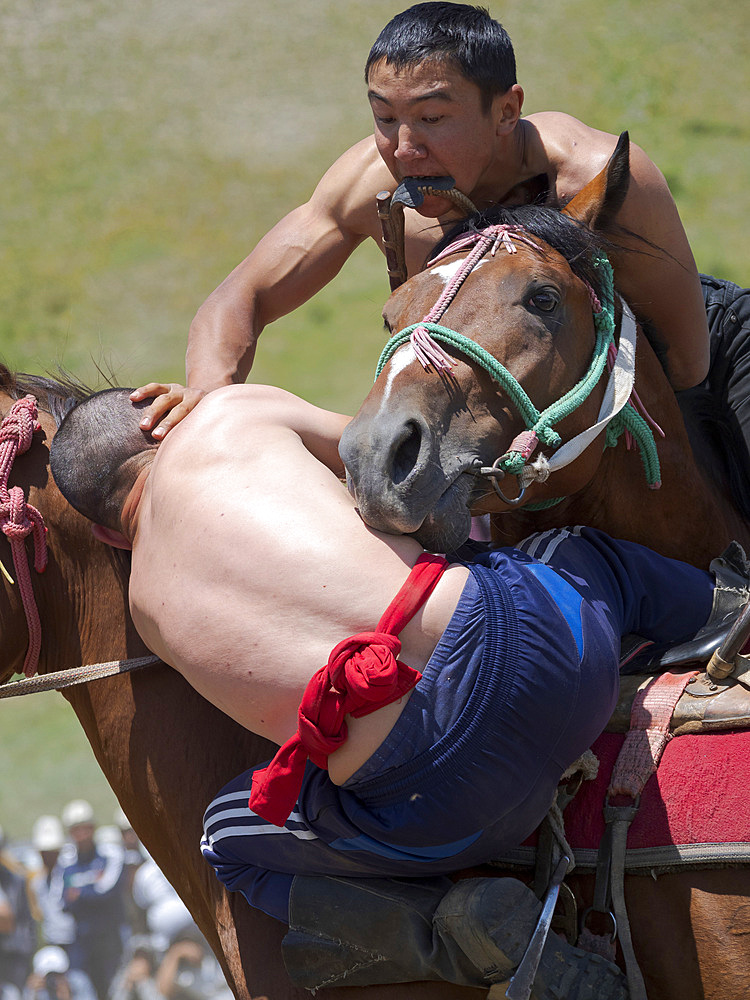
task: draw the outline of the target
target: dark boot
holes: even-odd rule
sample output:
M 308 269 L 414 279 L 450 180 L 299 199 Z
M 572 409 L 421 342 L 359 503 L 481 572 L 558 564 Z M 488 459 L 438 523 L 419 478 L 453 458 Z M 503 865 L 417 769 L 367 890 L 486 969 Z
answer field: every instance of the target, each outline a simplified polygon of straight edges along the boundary
M 722 554 L 711 562 L 710 569 L 715 579 L 715 587 L 712 608 L 708 621 L 700 628 L 692 638 L 679 644 L 662 645 L 649 643 L 636 636 L 625 636 L 622 642 L 620 665 L 620 674 L 659 673 L 696 662 L 707 662 L 713 653 L 727 636 L 738 617 L 750 600 L 750 565 L 743 548 L 734 540 Z
M 521 961 L 542 908 L 534 893 L 515 878 L 466 879 L 455 884 L 446 878 L 410 880 L 296 876 L 290 894 L 290 929 L 283 943 L 283 957 L 293 984 L 311 989 L 335 986 L 359 986 L 392 983 L 441 980 L 463 985 L 488 988 L 491 984 L 507 981 Z M 626 980 L 618 968 L 600 957 L 581 951 L 554 935 L 546 942 L 531 1000 L 627 1000 Z

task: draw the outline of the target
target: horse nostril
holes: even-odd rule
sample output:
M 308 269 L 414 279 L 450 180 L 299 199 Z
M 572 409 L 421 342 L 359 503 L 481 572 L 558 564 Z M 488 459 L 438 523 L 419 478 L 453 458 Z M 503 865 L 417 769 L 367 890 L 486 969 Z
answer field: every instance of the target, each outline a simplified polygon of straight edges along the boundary
M 422 437 L 421 431 L 417 423 L 409 420 L 405 426 L 405 436 L 396 449 L 394 453 L 392 469 L 392 481 L 397 485 L 404 481 L 414 469 L 420 452 Z

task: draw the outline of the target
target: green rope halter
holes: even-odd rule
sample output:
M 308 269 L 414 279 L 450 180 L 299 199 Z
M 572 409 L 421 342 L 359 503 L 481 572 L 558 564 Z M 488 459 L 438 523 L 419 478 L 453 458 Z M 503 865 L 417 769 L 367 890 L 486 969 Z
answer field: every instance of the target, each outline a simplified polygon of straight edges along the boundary
M 554 448 L 561 444 L 561 438 L 553 426 L 575 411 L 588 397 L 598 382 L 605 367 L 608 349 L 614 335 L 614 290 L 612 269 L 607 257 L 600 257 L 595 264 L 603 268 L 602 310 L 595 315 L 596 340 L 591 363 L 587 372 L 579 382 L 559 399 L 541 412 L 534 405 L 520 384 L 508 369 L 478 344 L 452 329 L 428 322 L 413 324 L 392 336 L 382 351 L 376 370 L 376 379 L 395 352 L 409 340 L 412 332 L 419 326 L 429 331 L 433 338 L 459 350 L 483 368 L 505 391 L 518 410 L 528 430 L 547 446 Z M 526 456 L 517 451 L 509 451 L 495 465 L 504 472 L 517 475 L 526 463 Z
M 477 343 L 454 330 L 426 320 L 409 326 L 393 335 L 384 347 L 377 365 L 375 380 L 399 348 L 409 342 L 412 333 L 418 328 L 426 329 L 434 339 L 457 349 L 485 370 L 504 390 L 518 410 L 528 431 L 545 445 L 556 449 L 562 442 L 554 426 L 577 409 L 588 397 L 598 383 L 606 364 L 609 347 L 614 341 L 615 327 L 615 295 L 613 269 L 605 254 L 595 258 L 594 266 L 601 269 L 600 311 L 594 313 L 596 339 L 590 366 L 582 379 L 559 399 L 541 412 L 534 405 L 521 385 L 508 369 Z M 629 431 L 638 443 L 648 484 L 653 488 L 659 485 L 659 462 L 652 431 L 646 422 L 628 402 L 621 412 L 613 418 L 606 430 L 606 447 L 614 446 L 624 431 Z M 508 474 L 518 475 L 527 463 L 529 455 L 512 449 L 496 461 L 495 467 Z M 544 507 L 563 499 L 544 501 Z

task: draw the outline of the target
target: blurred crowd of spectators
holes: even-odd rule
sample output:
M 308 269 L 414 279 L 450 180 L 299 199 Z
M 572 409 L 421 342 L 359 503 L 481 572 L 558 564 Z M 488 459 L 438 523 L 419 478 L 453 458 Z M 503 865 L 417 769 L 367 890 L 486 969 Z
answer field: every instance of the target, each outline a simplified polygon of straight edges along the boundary
M 92 806 L 81 798 L 67 803 L 60 816 L 41 815 L 33 825 L 30 840 L 10 840 L 0 827 L 0 1000 L 233 1000 L 221 969 L 183 903 L 137 838 L 123 812 L 118 809 L 112 825 L 97 827 Z

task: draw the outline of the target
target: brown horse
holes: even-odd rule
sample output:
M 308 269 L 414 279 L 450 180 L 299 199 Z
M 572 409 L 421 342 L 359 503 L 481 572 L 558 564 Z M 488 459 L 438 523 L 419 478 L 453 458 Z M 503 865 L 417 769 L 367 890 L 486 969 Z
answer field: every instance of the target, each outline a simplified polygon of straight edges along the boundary
M 221 961 L 229 983 L 239 998 L 266 995 L 272 1000 L 302 1000 L 308 994 L 289 985 L 281 960 L 282 926 L 249 907 L 240 895 L 226 893 L 198 854 L 203 808 L 232 776 L 271 755 L 273 747 L 233 723 L 194 692 L 174 670 L 162 665 L 71 689 L 65 695 L 78 715 L 99 763 L 140 838 L 185 901 Z M 58 414 L 71 388 L 36 379 L 16 379 L 0 368 L 0 417 L 6 413 L 12 401 L 30 391 L 41 401 L 40 427 L 29 451 L 15 462 L 11 482 L 21 486 L 47 523 L 50 556 L 48 570 L 33 581 L 42 624 L 41 672 L 49 672 L 77 665 L 142 655 L 145 651 L 127 614 L 127 562 L 116 552 L 93 541 L 89 524 L 66 504 L 49 475 L 48 456 Z M 750 893 L 750 871 L 739 869 L 630 881 L 629 897 L 638 953 L 647 957 L 643 967 L 653 1000 L 741 999 L 750 991 L 745 955 L 750 918 L 742 904 Z M 384 1000 L 467 1000 L 485 993 L 446 984 L 427 983 L 322 991 L 320 996 L 347 1000 L 369 996 Z M 26 646 L 26 628 L 18 592 L 4 580 L 0 606 L 0 626 L 4 640 L 0 683 L 21 667 Z M 591 899 L 586 877 L 571 880 L 581 900 Z M 9 565 L 8 545 L 0 540 L 0 560 Z M 665 925 L 673 927 L 673 940 L 664 940 Z M 735 974 L 741 960 L 745 975 Z M 714 533 L 712 550 L 721 546 Z
M 274 755 L 275 747 L 237 725 L 193 691 L 177 672 L 161 664 L 65 690 L 64 695 L 78 716 L 98 762 L 139 837 L 183 899 L 220 960 L 230 986 L 240 1000 L 266 995 L 270 1000 L 304 1000 L 310 993 L 291 986 L 282 963 L 280 943 L 286 928 L 248 905 L 240 893 L 227 894 L 199 853 L 203 811 L 218 790 L 239 772 Z M 31 575 L 42 627 L 41 673 L 146 654 L 128 614 L 128 560 L 122 554 L 94 540 L 89 523 L 72 509 L 58 491 L 48 469 L 49 447 L 66 399 L 76 394 L 77 388 L 27 376 L 14 377 L 0 365 L 0 418 L 4 417 L 14 400 L 31 392 L 39 401 L 41 430 L 35 432 L 31 448 L 14 462 L 9 485 L 18 485 L 42 515 L 48 530 L 49 562 L 45 573 Z M 10 585 L 4 575 L 0 595 L 0 633 L 3 638 L 0 684 L 22 668 L 27 644 L 27 630 L 18 587 Z M 482 996 L 483 992 L 440 983 L 320 991 L 320 998 L 403 1000 L 454 1000 Z M 4 535 L 0 537 L 0 559 L 7 569 L 12 566 L 9 546 Z M 0 711 L 13 712 L 11 700 Z
M 412 532 L 425 546 L 442 552 L 460 544 L 468 534 L 471 514 L 490 512 L 494 541 L 509 545 L 539 530 L 584 523 L 705 567 L 734 537 L 747 547 L 750 529 L 729 498 L 728 479 L 715 455 L 695 460 L 678 404 L 652 348 L 638 327 L 635 384 L 646 410 L 666 434 L 658 444 L 662 487 L 649 490 L 638 453 L 621 443 L 607 449 L 603 432 L 576 458 L 543 481 L 532 479 L 517 506 L 520 487 L 511 473 L 498 483 L 508 502 L 488 483 L 487 473 L 532 421 L 522 419 L 510 390 L 477 360 L 476 344 L 512 372 L 540 413 L 578 384 L 590 368 L 596 340 L 592 286 L 599 287 L 596 275 L 582 265 L 610 245 L 595 229 L 608 226 L 624 196 L 629 177 L 627 142 L 621 142 L 606 169 L 568 205 L 567 216 L 536 208 L 500 211 L 488 221 L 508 226 L 494 250 L 471 269 L 460 270 L 476 240 L 453 244 L 393 294 L 383 310 L 387 329 L 394 334 L 373 388 L 343 436 L 340 449 L 360 512 L 367 522 L 383 531 Z M 628 878 L 627 896 L 635 947 L 651 1000 L 740 998 L 750 992 L 750 962 L 740 938 L 750 932 L 750 869 L 738 868 L 731 872 L 688 870 L 658 878 Z M 607 379 L 601 377 L 588 397 L 554 426 L 565 443 L 597 422 Z M 410 328 L 423 323 L 450 355 L 453 367 L 419 363 L 418 346 L 407 340 Z M 591 900 L 591 882 L 574 877 L 570 881 L 583 904 Z M 457 274 L 464 281 L 453 299 L 446 292 Z M 710 765 L 719 773 L 727 762 L 716 758 Z M 622 310 L 616 303 L 614 311 L 618 331 Z M 489 223 L 473 219 L 477 230 Z M 552 447 L 538 449 L 553 457 Z
M 203 808 L 224 783 L 249 765 L 269 757 L 272 747 L 216 710 L 169 667 L 160 665 L 67 689 L 65 693 L 85 731 L 99 763 L 140 838 L 180 894 L 212 946 L 238 999 L 266 996 L 271 1000 L 302 1000 L 309 994 L 290 985 L 281 960 L 282 926 L 246 904 L 239 894 L 226 894 L 198 852 Z M 128 562 L 122 553 L 94 541 L 89 524 L 64 501 L 49 474 L 48 455 L 58 416 L 72 388 L 29 377 L 14 378 L 0 365 L 0 418 L 5 415 L 15 399 L 29 392 L 40 400 L 40 426 L 29 450 L 14 462 L 11 479 L 41 512 L 48 528 L 49 563 L 45 574 L 31 574 L 42 625 L 41 673 L 79 665 L 145 654 L 127 611 Z M 746 943 L 750 928 L 750 869 L 729 869 L 628 879 L 628 900 L 636 945 L 652 1000 L 744 1000 L 750 990 Z M 327 1000 L 468 1000 L 486 993 L 446 984 L 423 983 L 319 992 Z M 4 642 L 0 683 L 22 667 L 27 642 L 26 624 L 18 592 L 4 578 L 0 598 L 0 627 Z M 569 881 L 583 906 L 591 901 L 590 876 L 572 876 Z M 0 538 L 0 560 L 10 566 L 9 543 Z M 0 711 L 13 711 L 11 700 Z
M 608 242 L 592 228 L 607 225 L 624 197 L 629 179 L 628 146 L 625 136 L 605 170 L 572 201 L 563 214 L 533 207 L 501 212 L 494 219 L 522 229 L 512 236 L 515 253 L 500 247 L 482 257 L 445 310 L 445 326 L 472 342 L 459 348 L 444 340 L 454 366 L 438 373 L 419 364 L 413 347 L 406 343 L 392 354 L 364 403 L 342 436 L 341 451 L 361 514 L 370 525 L 388 531 L 413 533 L 426 547 L 443 552 L 460 544 L 469 533 L 469 513 L 492 513 L 494 538 L 506 545 L 546 528 L 575 523 L 596 526 L 617 537 L 638 541 L 668 555 L 704 566 L 734 537 L 746 546 L 750 530 L 731 502 L 725 475 L 710 454 L 695 462 L 677 401 L 649 342 L 637 329 L 636 389 L 647 410 L 666 434 L 658 445 L 662 488 L 648 490 L 637 451 L 606 447 L 603 431 L 573 462 L 528 487 L 519 507 L 510 505 L 476 473 L 477 467 L 489 468 L 525 427 L 511 393 L 466 351 L 477 344 L 512 373 L 542 413 L 580 381 L 590 366 L 596 338 L 590 287 L 599 279 L 584 267 Z M 431 311 L 468 252 L 464 245 L 397 288 L 383 310 L 388 331 L 401 331 L 421 322 Z M 607 379 L 601 377 L 590 395 L 554 428 L 565 442 L 596 422 Z M 515 499 L 518 489 L 510 475 L 501 485 L 503 494 Z M 532 512 L 528 507 L 560 497 L 557 505 Z M 541 440 L 538 451 L 554 454 Z

